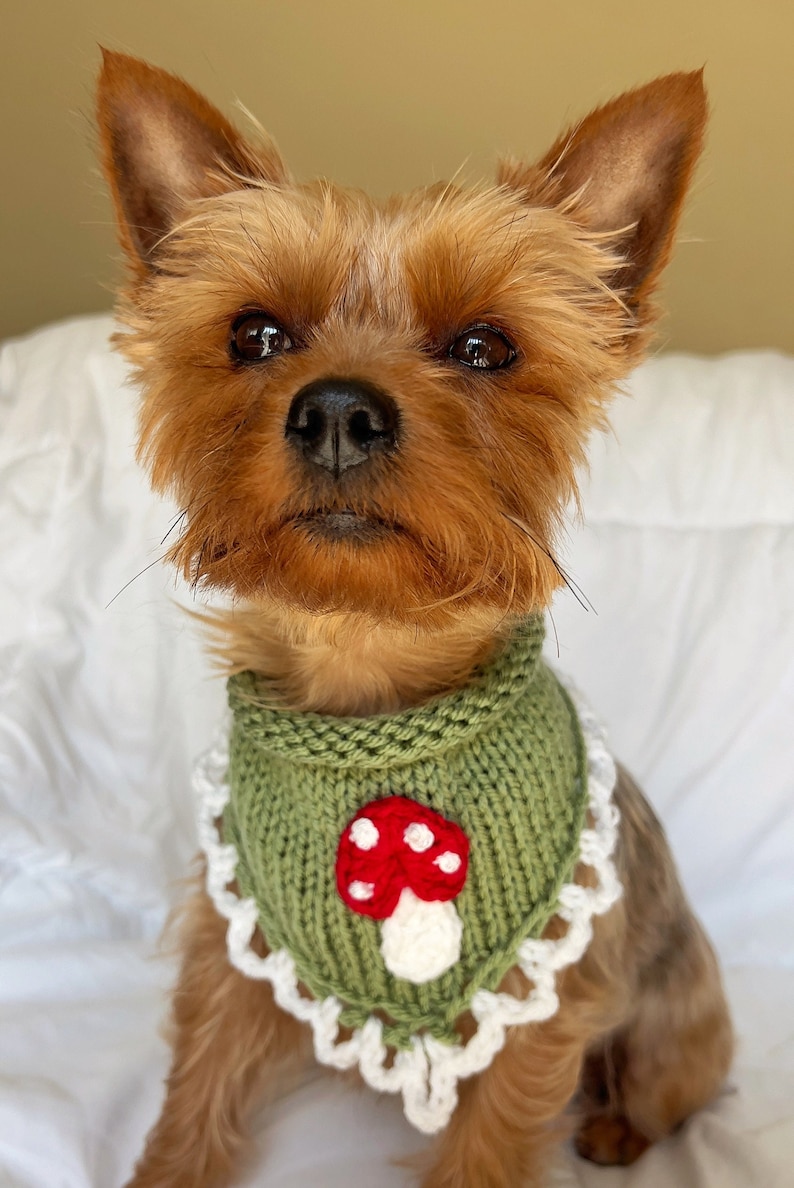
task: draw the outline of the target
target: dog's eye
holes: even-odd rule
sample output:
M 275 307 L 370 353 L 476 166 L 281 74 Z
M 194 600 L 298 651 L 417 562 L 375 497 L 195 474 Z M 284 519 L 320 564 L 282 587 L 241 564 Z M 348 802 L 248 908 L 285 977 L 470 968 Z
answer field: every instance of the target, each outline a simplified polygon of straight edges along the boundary
M 486 370 L 493 370 L 507 366 L 516 356 L 516 350 L 502 333 L 487 325 L 476 325 L 469 328 L 455 340 L 449 350 L 449 356 L 470 367 Z
M 244 362 L 258 362 L 291 349 L 294 344 L 282 327 L 269 314 L 259 311 L 247 311 L 235 319 L 232 325 L 232 334 L 230 349 L 232 356 Z

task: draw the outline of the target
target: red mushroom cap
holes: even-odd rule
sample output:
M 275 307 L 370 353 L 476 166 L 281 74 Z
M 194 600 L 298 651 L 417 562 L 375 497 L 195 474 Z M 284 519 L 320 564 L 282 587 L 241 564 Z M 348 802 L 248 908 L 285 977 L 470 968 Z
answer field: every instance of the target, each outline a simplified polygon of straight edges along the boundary
M 353 910 L 376 919 L 385 919 L 393 913 L 406 886 L 419 898 L 426 901 L 447 901 L 458 895 L 465 884 L 468 869 L 469 841 L 461 828 L 438 813 L 406 797 L 393 796 L 369 803 L 353 817 L 341 835 L 336 858 L 337 890 L 344 903 Z

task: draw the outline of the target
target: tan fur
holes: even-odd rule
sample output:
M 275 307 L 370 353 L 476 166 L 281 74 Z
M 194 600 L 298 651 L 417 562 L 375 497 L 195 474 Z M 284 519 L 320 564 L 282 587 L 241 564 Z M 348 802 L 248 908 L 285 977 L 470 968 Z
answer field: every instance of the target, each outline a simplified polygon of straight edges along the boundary
M 671 75 L 605 105 L 564 135 L 536 165 L 506 162 L 495 187 L 438 186 L 381 203 L 324 182 L 295 186 L 271 143 L 251 144 L 181 80 L 122 55 L 108 54 L 100 84 L 99 117 L 104 160 L 132 273 L 119 309 L 125 328 L 117 339 L 141 381 L 140 454 L 158 490 L 174 492 L 183 510 L 170 558 L 193 582 L 231 596 L 231 608 L 204 616 L 225 671 L 253 668 L 266 676 L 273 700 L 301 711 L 364 715 L 405 708 L 463 684 L 508 634 L 517 617 L 546 608 L 565 576 L 555 557 L 555 541 L 592 428 L 603 423 L 606 400 L 643 351 L 655 318 L 652 293 L 665 263 L 702 139 L 706 107 L 700 75 Z M 489 1069 L 462 1085 L 459 1107 L 420 1169 L 423 1188 L 506 1188 L 541 1184 L 553 1147 L 574 1130 L 579 1152 L 601 1163 L 629 1162 L 716 1095 L 731 1061 L 731 1029 L 714 954 L 684 899 L 661 828 L 630 778 L 622 771 L 616 793 L 622 816 L 618 863 L 627 894 L 597 925 L 583 960 L 559 976 L 560 1010 L 545 1024 L 513 1029 Z M 235 1180 L 252 1108 L 309 1052 L 305 1031 L 275 1007 L 269 987 L 240 975 L 227 961 L 223 922 L 201 888 L 188 905 L 181 932 L 182 968 L 173 1006 L 173 1064 L 164 1107 L 130 1183 L 135 1188 L 218 1188 Z M 335 478 L 309 468 L 285 440 L 285 421 L 296 392 L 326 377 L 354 379 L 388 391 L 399 413 L 399 448 Z M 296 348 L 254 367 L 237 365 L 230 352 L 231 326 L 243 310 L 264 310 L 283 326 Z M 447 351 L 462 330 L 482 322 L 507 335 L 517 351 L 511 366 L 485 374 L 457 365 Z M 364 539 L 332 539 L 313 528 L 317 518 L 344 511 L 378 527 Z M 502 987 L 518 994 L 527 986 L 515 969 Z M 566 926 L 555 917 L 546 935 L 560 935 Z M 465 1040 L 473 1023 L 464 1015 L 458 1029 Z
M 249 669 L 266 674 L 275 701 L 296 710 L 359 716 L 397 711 L 466 684 L 474 668 L 488 659 L 500 640 L 508 635 L 514 620 L 487 609 L 473 609 L 456 617 L 443 632 L 429 632 L 390 622 L 382 623 L 364 614 L 314 614 L 277 607 L 259 608 L 246 607 L 227 612 L 206 613 L 196 616 L 209 629 L 221 667 L 226 674 Z

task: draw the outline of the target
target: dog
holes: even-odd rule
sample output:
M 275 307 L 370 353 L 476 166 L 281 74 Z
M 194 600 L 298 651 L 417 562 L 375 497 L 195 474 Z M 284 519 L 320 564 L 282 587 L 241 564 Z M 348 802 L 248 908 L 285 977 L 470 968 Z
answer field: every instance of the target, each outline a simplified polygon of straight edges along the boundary
M 228 596 L 228 607 L 205 617 L 230 681 L 231 750 L 220 744 L 198 772 L 206 875 L 184 908 L 172 1022 L 173 1058 L 163 1109 L 129 1183 L 136 1188 L 208 1188 L 232 1183 L 242 1163 L 250 1111 L 310 1049 L 335 1068 L 355 1068 L 376 1088 L 402 1093 L 408 1118 L 436 1138 L 418 1171 L 423 1188 L 504 1188 L 542 1184 L 556 1145 L 572 1134 L 579 1154 L 601 1164 L 630 1163 L 717 1095 L 731 1063 L 732 1030 L 714 952 L 684 898 L 661 827 L 628 773 L 613 765 L 590 713 L 539 660 L 543 615 L 566 577 L 554 547 L 592 429 L 603 425 L 610 394 L 646 351 L 657 313 L 653 300 L 702 143 L 707 109 L 701 73 L 669 75 L 609 102 L 566 131 L 536 164 L 504 161 L 492 186 L 439 185 L 380 203 L 324 181 L 297 185 L 264 132 L 246 140 L 219 111 L 177 77 L 123 54 L 105 53 L 97 106 L 101 149 L 130 275 L 120 297 L 118 343 L 142 386 L 139 453 L 157 491 L 174 494 L 183 510 L 169 558 L 194 586 Z

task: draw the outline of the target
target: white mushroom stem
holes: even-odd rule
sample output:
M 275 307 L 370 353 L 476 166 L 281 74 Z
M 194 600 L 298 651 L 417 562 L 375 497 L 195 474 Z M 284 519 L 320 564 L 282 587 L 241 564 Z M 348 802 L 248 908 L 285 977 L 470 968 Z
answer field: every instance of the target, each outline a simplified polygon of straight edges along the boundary
M 425 901 L 418 898 L 409 888 L 402 890 L 395 912 L 383 922 L 381 952 L 386 966 L 393 975 L 420 985 L 438 977 L 459 961 L 463 926 L 452 901 Z

